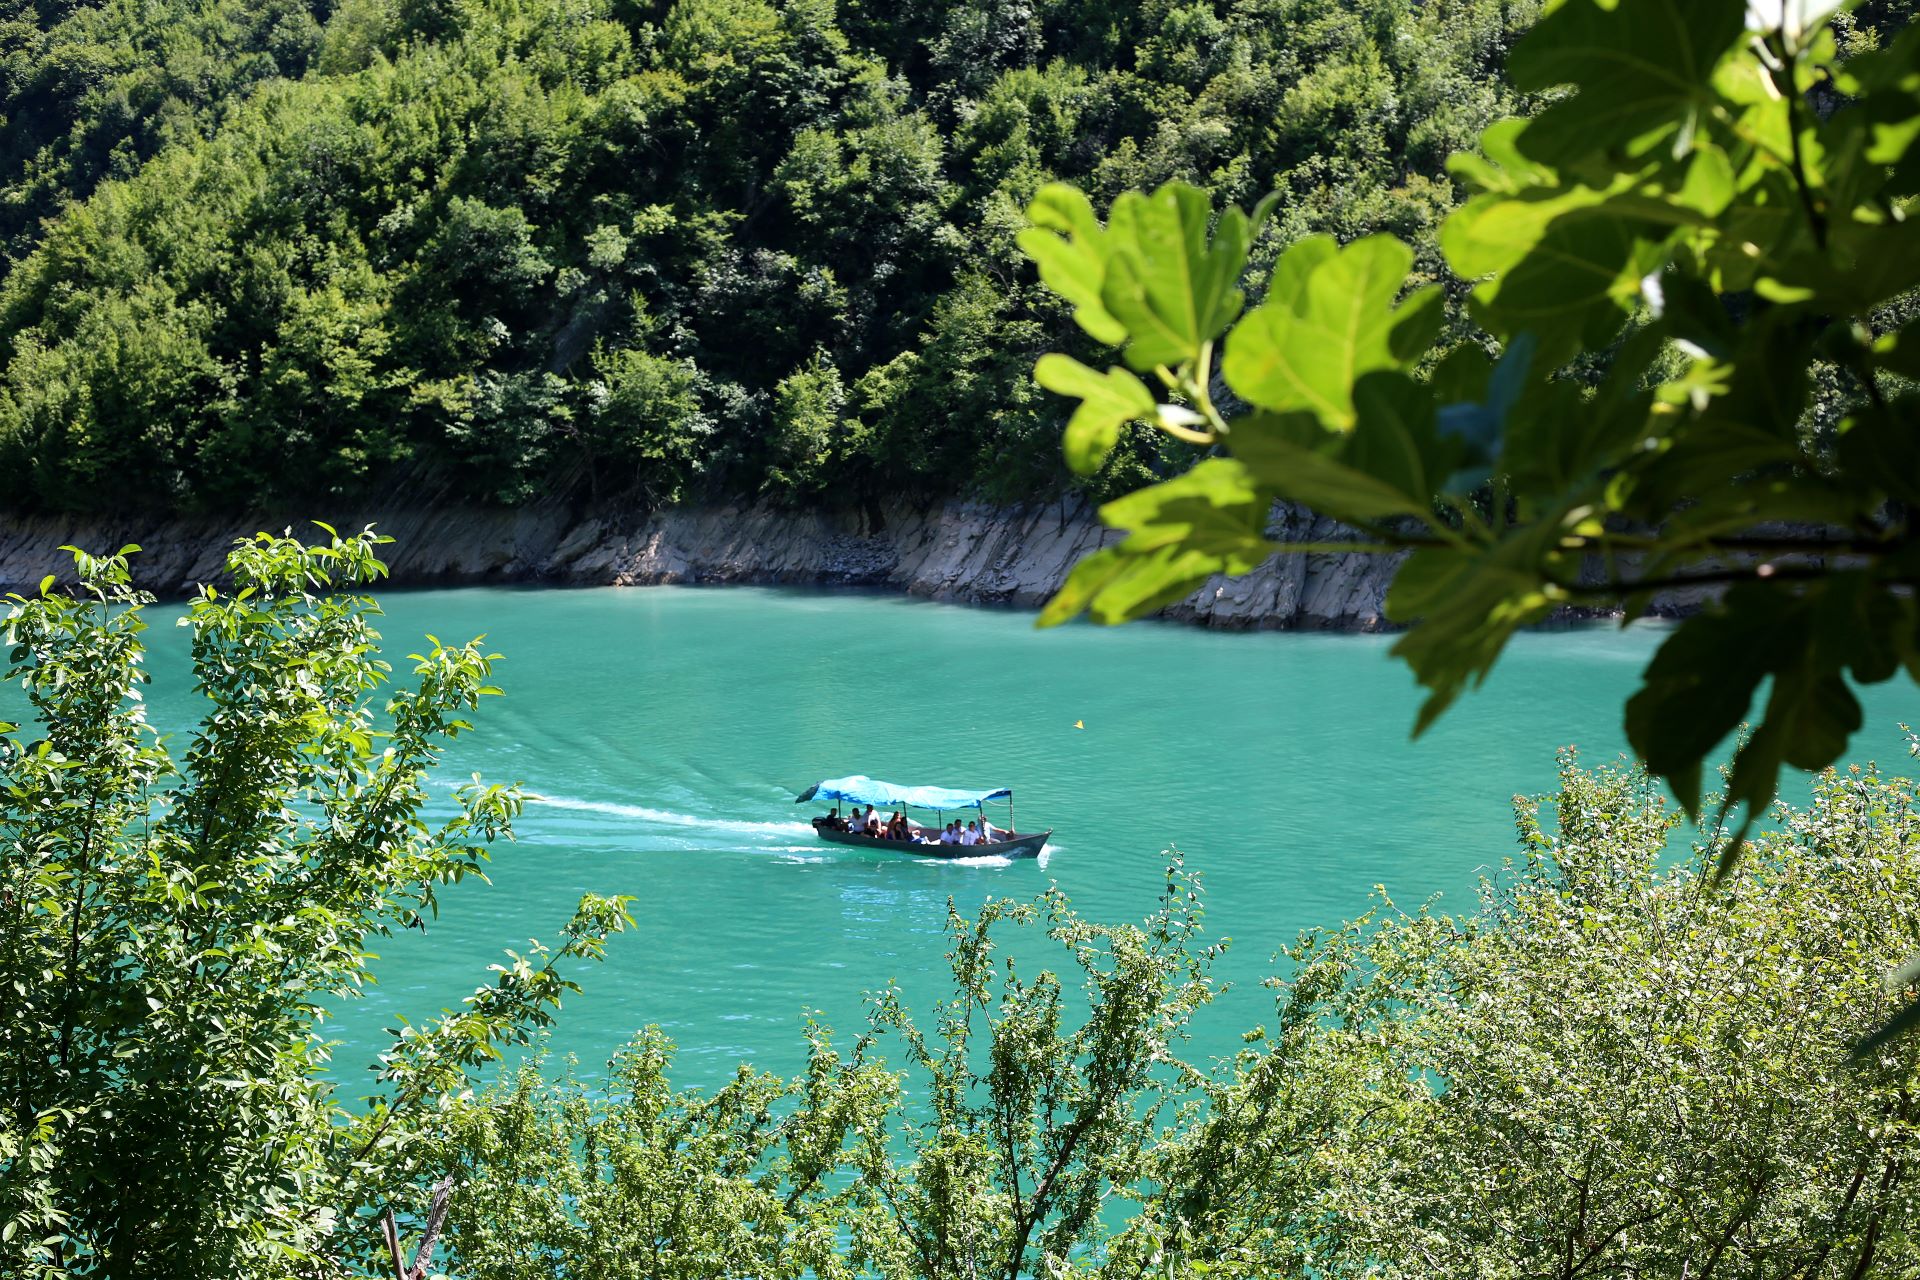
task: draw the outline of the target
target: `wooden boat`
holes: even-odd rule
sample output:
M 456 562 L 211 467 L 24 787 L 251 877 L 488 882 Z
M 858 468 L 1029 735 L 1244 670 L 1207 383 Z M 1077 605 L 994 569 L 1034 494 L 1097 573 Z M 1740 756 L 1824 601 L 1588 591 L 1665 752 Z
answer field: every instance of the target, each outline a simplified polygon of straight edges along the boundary
M 815 817 L 812 824 L 817 836 L 828 843 L 944 860 L 997 856 L 1011 858 L 1038 856 L 1045 847 L 1053 831 L 1019 832 L 1014 826 L 1012 789 L 969 790 L 926 786 L 902 786 L 859 776 L 825 780 L 808 788 L 795 799 L 798 804 L 817 799 L 835 804 L 864 805 L 883 811 L 923 810 L 939 814 L 943 823 L 938 827 L 908 821 L 914 840 L 887 839 L 838 829 L 830 816 Z M 1005 799 L 1008 809 L 1006 828 L 997 832 L 997 840 L 971 845 L 939 843 L 939 835 L 948 814 L 975 811 L 984 824 L 986 802 Z
M 1009 833 L 1006 839 L 974 845 L 942 844 L 938 842 L 939 828 L 912 827 L 917 838 L 911 842 L 839 831 L 826 825 L 827 818 L 815 818 L 812 824 L 819 838 L 831 843 L 939 859 L 951 859 L 987 856 L 1032 857 L 1040 853 L 1052 833 L 1051 829 L 1034 833 Z M 919 837 L 929 838 L 932 843 L 922 843 Z

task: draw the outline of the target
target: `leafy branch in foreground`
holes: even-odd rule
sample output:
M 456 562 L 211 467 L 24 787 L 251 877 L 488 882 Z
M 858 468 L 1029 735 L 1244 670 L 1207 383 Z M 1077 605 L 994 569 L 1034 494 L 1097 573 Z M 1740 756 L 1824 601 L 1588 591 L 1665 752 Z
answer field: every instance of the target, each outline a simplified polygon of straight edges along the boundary
M 370 979 L 368 941 L 431 916 L 439 887 L 481 873 L 489 843 L 509 836 L 521 803 L 517 790 L 474 782 L 456 791 L 452 816 L 428 821 L 426 781 L 491 686 L 492 656 L 476 642 L 413 655 L 412 683 L 377 701 L 389 678 L 364 586 L 382 574 L 373 533 L 341 536 L 314 545 L 263 535 L 237 543 L 228 560 L 231 593 L 205 588 L 185 611 L 203 719 L 175 750 L 153 733 L 141 698 L 146 597 L 131 588 L 127 557 L 76 554 L 79 590 L 16 598 L 4 624 L 12 679 L 24 686 L 38 736 L 7 725 L 0 734 L 0 1271 L 10 1276 L 274 1276 L 335 1274 L 378 1248 L 371 1217 L 393 1202 L 425 1199 L 409 1156 L 476 1066 L 545 1024 L 570 982 L 555 965 L 593 955 L 626 920 L 619 900 L 587 899 L 556 950 L 512 959 L 457 1012 L 406 1033 L 384 1064 L 382 1098 L 356 1115 L 338 1102 L 320 1029 L 328 1001 L 355 996 Z
M 1104 226 L 1077 191 L 1049 186 L 1033 201 L 1021 242 L 1090 336 L 1119 348 L 1122 364 L 1103 373 L 1051 354 L 1035 370 L 1041 384 L 1080 399 L 1065 445 L 1076 469 L 1096 468 L 1126 422 L 1141 421 L 1218 451 L 1184 475 L 1111 501 L 1101 515 L 1127 538 L 1082 560 L 1041 618 L 1050 625 L 1084 612 L 1109 624 L 1144 615 L 1188 593 L 1210 574 L 1247 572 L 1275 552 L 1311 550 L 1267 537 L 1273 501 L 1298 501 L 1359 531 L 1354 550 L 1401 554 L 1386 613 L 1409 628 L 1394 646 L 1429 692 L 1416 733 L 1489 672 L 1514 631 L 1566 605 L 1621 605 L 1634 617 L 1663 589 L 1727 588 L 1666 640 L 1625 712 L 1632 747 L 1697 818 L 1705 757 L 1765 698 L 1755 729 L 1737 750 L 1721 816 L 1740 808 L 1740 834 L 1769 806 L 1782 768 L 1819 769 L 1837 760 L 1862 718 L 1849 684 L 1920 674 L 1913 586 L 1920 582 L 1920 540 L 1909 511 L 1920 499 L 1920 335 L 1911 300 L 1920 279 L 1920 223 L 1911 217 L 1920 173 L 1920 28 L 1908 27 L 1889 47 L 1842 60 L 1831 26 L 1779 5 L 1774 26 L 1756 31 L 1743 0 L 1562 0 L 1515 46 L 1508 69 L 1520 91 L 1556 95 L 1536 118 L 1495 123 L 1451 169 L 1474 195 L 1444 223 L 1439 243 L 1497 348 L 1433 349 L 1441 319 L 1435 285 L 1407 291 L 1413 251 L 1392 237 L 1297 240 L 1276 263 L 1265 300 L 1242 315 L 1236 288 L 1252 220 L 1177 184 L 1117 199 Z M 1827 423 L 1811 414 L 1814 369 L 1834 384 Z
M 1303 936 L 1272 986 L 1273 1016 L 1230 1061 L 1196 1061 L 1184 1039 L 1194 1017 L 1221 1015 L 1194 881 L 1176 864 L 1157 910 L 1141 926 L 1095 927 L 1054 892 L 1034 903 L 990 902 L 974 920 L 949 913 L 951 994 L 922 1022 L 890 988 L 849 1050 L 813 1024 L 807 1071 L 788 1081 L 746 1069 L 710 1095 L 670 1087 L 671 1048 L 656 1031 L 640 1034 L 600 1080 L 526 1064 L 488 1094 L 453 1106 L 429 1164 L 455 1173 L 446 1224 L 452 1268 L 474 1280 L 540 1280 L 614 1275 L 911 1280 L 1313 1276 L 1406 1280 L 1458 1275 L 1743 1277 L 1808 1280 L 1908 1274 L 1920 1263 L 1920 1122 L 1908 1088 L 1920 1044 L 1883 1044 L 1849 1067 L 1848 1051 L 1888 1006 L 1879 975 L 1920 931 L 1920 824 L 1912 784 L 1862 769 L 1822 775 L 1812 804 L 1757 837 L 1718 895 L 1702 892 L 1722 849 L 1710 842 L 1676 866 L 1663 856 L 1679 817 L 1640 770 L 1584 770 L 1567 754 L 1556 796 L 1516 802 L 1521 853 L 1483 881 L 1477 906 L 1457 917 L 1380 902 L 1365 919 Z M 1019 934 L 1043 929 L 1062 965 L 1031 968 Z

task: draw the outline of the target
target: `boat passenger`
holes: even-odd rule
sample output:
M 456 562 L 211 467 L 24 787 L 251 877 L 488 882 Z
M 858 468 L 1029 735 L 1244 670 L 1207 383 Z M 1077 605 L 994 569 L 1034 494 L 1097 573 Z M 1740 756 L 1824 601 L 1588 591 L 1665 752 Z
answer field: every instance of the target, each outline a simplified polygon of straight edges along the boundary
M 980 844 L 980 836 L 975 822 L 969 821 L 960 841 L 963 846 L 974 846 Z
M 948 823 L 942 830 L 939 840 L 941 844 L 957 844 L 960 838 L 958 828 L 959 824 L 957 819 Z

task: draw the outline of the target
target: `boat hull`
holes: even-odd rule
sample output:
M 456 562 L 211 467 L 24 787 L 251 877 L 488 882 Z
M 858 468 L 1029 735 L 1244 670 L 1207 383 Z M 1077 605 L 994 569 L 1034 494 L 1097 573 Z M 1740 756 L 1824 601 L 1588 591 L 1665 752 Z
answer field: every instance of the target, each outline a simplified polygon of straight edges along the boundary
M 1015 858 L 1036 856 L 1043 850 L 1052 830 L 1035 833 L 1013 833 L 1012 839 L 970 846 L 920 843 L 871 837 L 838 831 L 816 825 L 814 829 L 819 839 L 831 843 L 892 853 L 898 853 L 938 860 L 948 860 L 989 856 Z

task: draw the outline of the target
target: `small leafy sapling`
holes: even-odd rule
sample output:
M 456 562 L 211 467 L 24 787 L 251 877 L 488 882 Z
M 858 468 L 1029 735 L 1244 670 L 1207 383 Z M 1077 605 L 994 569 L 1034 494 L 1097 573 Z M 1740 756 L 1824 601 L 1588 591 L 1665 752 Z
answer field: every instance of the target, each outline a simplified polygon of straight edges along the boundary
M 426 1204 L 426 1188 L 442 1174 L 405 1163 L 472 1068 L 546 1024 L 571 982 L 556 965 L 599 955 L 606 936 L 628 923 L 620 899 L 588 898 L 556 949 L 513 958 L 458 1012 L 405 1035 L 384 1066 L 381 1101 L 356 1114 L 340 1102 L 322 1029 L 331 1001 L 352 998 L 371 980 L 369 944 L 380 935 L 426 922 L 443 886 L 483 874 L 489 844 L 509 837 L 522 800 L 516 788 L 473 782 L 455 789 L 450 812 L 429 803 L 428 780 L 483 699 L 494 696 L 494 655 L 479 643 L 432 646 L 413 656 L 411 682 L 390 690 L 367 586 L 383 575 L 375 533 L 338 534 L 313 544 L 262 534 L 232 548 L 224 586 L 202 588 L 182 616 L 203 711 L 195 729 L 163 741 L 146 720 L 143 634 L 150 598 L 133 587 L 128 556 L 74 553 L 78 584 L 15 597 L 4 624 L 11 678 L 24 688 L 32 726 L 0 731 L 0 1272 L 12 1275 L 325 1275 L 379 1251 L 374 1217 L 393 1204 Z

